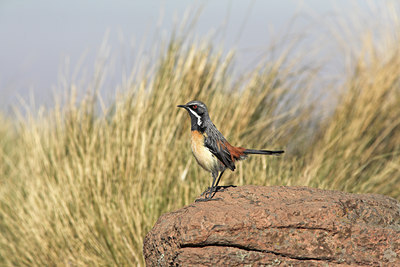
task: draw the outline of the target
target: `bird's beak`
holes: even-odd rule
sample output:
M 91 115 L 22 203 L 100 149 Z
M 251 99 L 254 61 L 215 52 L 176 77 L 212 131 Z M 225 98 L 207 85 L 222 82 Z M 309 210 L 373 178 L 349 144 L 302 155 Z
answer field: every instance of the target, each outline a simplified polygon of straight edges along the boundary
M 177 105 L 177 107 L 184 108 L 186 109 L 188 107 L 185 105 Z

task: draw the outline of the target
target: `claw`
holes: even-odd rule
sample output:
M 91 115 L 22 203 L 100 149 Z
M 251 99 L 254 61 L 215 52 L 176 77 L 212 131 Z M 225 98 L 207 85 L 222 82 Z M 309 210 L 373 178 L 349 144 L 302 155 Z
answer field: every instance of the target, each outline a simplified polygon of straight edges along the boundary
M 199 196 L 203 196 L 204 194 L 204 198 L 196 199 L 195 202 L 203 202 L 208 201 L 212 199 L 216 193 L 218 191 L 219 187 L 209 187 Z
M 209 187 L 199 196 L 202 196 L 208 193 L 210 193 L 211 189 L 211 187 Z
M 229 185 L 225 186 L 217 186 L 216 190 L 214 191 L 217 192 L 223 192 L 227 189 L 231 187 L 237 187 L 234 185 Z
M 205 196 L 204 198 L 200 199 L 196 199 L 195 202 L 202 202 L 211 200 L 217 192 L 222 192 L 226 189 L 230 187 L 237 187 L 234 185 L 229 185 L 227 186 L 223 186 L 209 187 L 199 196 Z

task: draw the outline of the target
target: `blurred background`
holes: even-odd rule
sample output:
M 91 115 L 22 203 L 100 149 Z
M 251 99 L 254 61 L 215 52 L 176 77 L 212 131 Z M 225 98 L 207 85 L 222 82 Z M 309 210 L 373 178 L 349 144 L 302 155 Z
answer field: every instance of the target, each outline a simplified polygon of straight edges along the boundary
M 196 1 L 192 2 L 175 0 L 169 1 L 108 1 L 104 0 L 94 1 L 53 1 L 49 0 L 27 1 L 2 0 L 0 4 L 0 34 L 2 40 L 0 46 L 0 106 L 3 111 L 9 111 L 10 106 L 21 102 L 21 98 L 31 105 L 33 95 L 36 105 L 51 104 L 55 93 L 59 94 L 60 88 L 59 84 L 63 78 L 76 79 L 93 74 L 96 59 L 106 57 L 111 61 L 106 85 L 100 89 L 106 99 L 112 98 L 120 75 L 123 71 L 130 71 L 138 53 L 154 53 L 154 43 L 160 43 L 168 38 L 184 20 L 191 19 L 196 15 L 195 24 L 190 30 L 193 35 L 200 37 L 213 36 L 212 43 L 221 46 L 225 51 L 236 49 L 237 71 L 240 72 L 254 66 L 259 58 L 265 55 L 278 36 L 285 34 L 287 39 L 293 39 L 303 35 L 307 40 L 303 45 L 318 41 L 322 38 L 335 39 L 328 33 L 333 19 L 338 17 L 349 18 L 355 12 L 371 23 L 370 18 L 380 24 L 387 18 L 377 10 L 386 4 L 379 1 L 319 1 L 315 0 L 301 1 L 290 0 L 282 1 L 235 1 L 231 0 L 211 1 Z M 321 51 L 322 55 L 337 53 L 338 44 Z M 107 49 L 100 50 L 104 41 L 108 44 Z M 336 64 L 334 68 L 341 68 L 340 64 Z

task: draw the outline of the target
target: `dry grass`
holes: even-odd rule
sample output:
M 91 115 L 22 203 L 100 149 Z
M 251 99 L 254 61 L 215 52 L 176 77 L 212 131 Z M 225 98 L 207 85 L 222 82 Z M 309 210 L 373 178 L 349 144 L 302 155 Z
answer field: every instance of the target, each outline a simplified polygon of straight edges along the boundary
M 196 98 L 207 103 L 214 123 L 233 144 L 256 148 L 287 149 L 285 157 L 253 157 L 239 164 L 235 173 L 227 173 L 221 183 L 272 185 L 304 185 L 357 192 L 370 192 L 386 194 L 400 199 L 399 181 L 400 121 L 399 79 L 400 75 L 400 51 L 395 41 L 383 58 L 372 43 L 365 43 L 368 48 L 360 53 L 348 77 L 333 113 L 322 121 L 316 115 L 322 107 L 315 108 L 316 103 L 309 100 L 310 91 L 318 76 L 315 69 L 306 68 L 286 53 L 249 71 L 246 76 L 232 80 L 233 53 L 224 54 L 212 50 L 210 44 L 174 39 L 151 67 L 126 81 L 122 81 L 127 90 L 117 97 L 113 105 L 99 114 L 97 98 L 90 94 L 81 102 L 72 98 L 66 104 L 50 110 L 20 118 L 18 123 L 10 123 L 8 118 L 1 118 L 0 135 L 0 265 L 12 266 L 85 265 L 93 266 L 114 265 L 120 266 L 143 265 L 142 248 L 143 238 L 161 214 L 191 203 L 210 183 L 210 176 L 197 166 L 190 152 L 188 115 L 175 106 Z

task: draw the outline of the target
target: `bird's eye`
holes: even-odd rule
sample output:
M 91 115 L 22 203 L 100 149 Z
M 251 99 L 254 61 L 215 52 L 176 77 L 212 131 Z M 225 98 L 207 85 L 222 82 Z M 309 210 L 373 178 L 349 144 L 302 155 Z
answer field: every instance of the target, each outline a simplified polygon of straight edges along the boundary
M 193 105 L 193 107 L 192 105 L 193 109 L 197 109 L 197 105 Z

